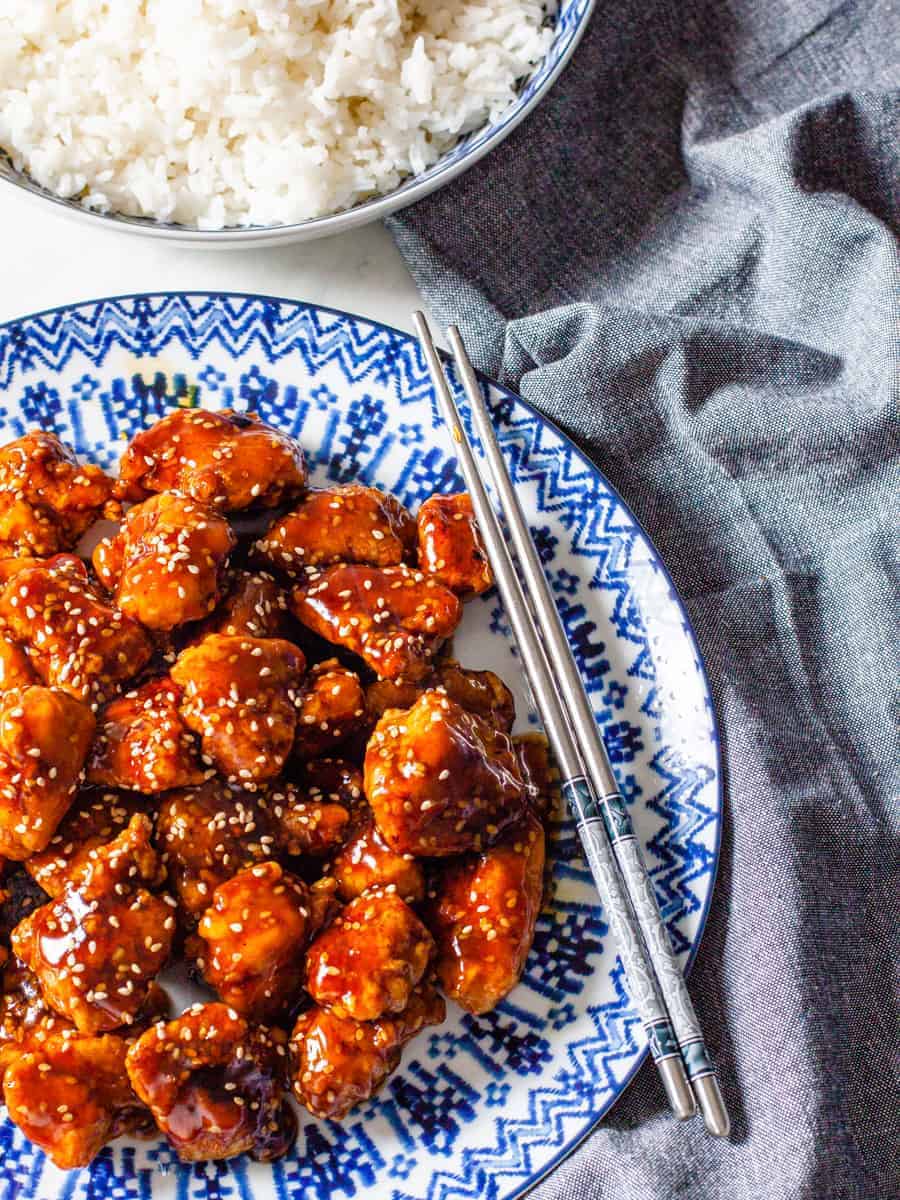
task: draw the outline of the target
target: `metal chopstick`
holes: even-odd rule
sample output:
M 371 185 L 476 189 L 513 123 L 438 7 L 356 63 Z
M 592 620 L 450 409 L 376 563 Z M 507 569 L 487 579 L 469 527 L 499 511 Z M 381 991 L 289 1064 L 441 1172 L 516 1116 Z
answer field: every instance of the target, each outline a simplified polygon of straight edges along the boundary
M 609 923 L 618 944 L 632 994 L 645 1027 L 652 1053 L 672 1110 L 680 1120 L 692 1116 L 696 1108 L 674 1034 L 642 938 L 602 824 L 597 798 L 588 779 L 554 686 L 551 671 L 497 517 L 480 477 L 478 466 L 464 432 L 424 315 L 418 311 L 413 317 L 435 389 L 439 407 L 454 440 L 454 450 L 469 491 L 501 597 L 516 640 L 542 721 L 560 768 L 563 791 L 576 816 L 579 835 Z
M 555 678 L 590 780 L 601 799 L 601 810 L 607 833 L 641 929 L 688 1075 L 709 1133 L 725 1138 L 730 1130 L 729 1116 L 680 965 L 674 953 L 635 834 L 549 586 L 508 473 L 475 374 L 456 326 L 447 331 L 459 376 L 468 401 L 474 425 L 488 463 L 497 498 L 505 518 L 539 628 L 546 639 L 547 651 L 555 670 Z

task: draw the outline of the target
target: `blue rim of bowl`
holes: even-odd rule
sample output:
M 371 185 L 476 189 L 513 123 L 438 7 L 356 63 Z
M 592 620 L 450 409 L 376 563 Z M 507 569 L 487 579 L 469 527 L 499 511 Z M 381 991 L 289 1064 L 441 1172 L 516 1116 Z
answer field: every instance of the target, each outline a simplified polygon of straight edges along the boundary
M 465 172 L 496 147 L 526 119 L 559 78 L 581 40 L 594 11 L 596 0 L 586 0 L 584 13 L 557 62 L 526 102 L 512 105 L 508 113 L 476 148 L 441 167 L 439 159 L 430 175 L 418 181 L 413 176 L 388 193 L 364 201 L 348 209 L 292 224 L 251 226 L 204 230 L 189 225 L 165 224 L 149 218 L 93 211 L 74 201 L 56 195 L 19 172 L 11 173 L 0 172 L 0 180 L 37 200 L 50 201 L 63 214 L 123 233 L 131 232 L 148 237 L 210 247 L 281 241 L 309 241 L 333 235 L 385 218 L 427 196 Z
M 518 394 L 481 371 L 475 371 L 479 380 L 522 406 L 554 431 L 588 470 L 596 474 L 642 535 L 650 552 L 651 564 L 668 583 L 671 597 L 678 609 L 695 654 L 696 663 L 707 694 L 716 763 L 716 798 L 719 815 L 715 843 L 715 856 L 712 877 L 698 925 L 697 935 L 689 952 L 685 970 L 686 977 L 693 968 L 706 928 L 718 879 L 725 814 L 722 747 L 718 721 L 707 669 L 691 620 L 669 571 L 649 535 L 628 504 L 604 473 L 554 421 Z M 316 310 L 383 329 L 416 344 L 415 334 L 376 319 L 331 306 L 261 293 L 243 292 L 170 290 L 155 292 L 127 293 L 84 300 L 34 311 L 0 323 L 0 331 L 50 315 L 110 302 L 188 298 L 253 300 L 293 306 L 299 309 Z M 591 1135 L 625 1093 L 647 1058 L 649 1048 L 645 1046 L 624 1078 L 615 1096 L 532 1178 L 498 1200 L 521 1200 L 545 1179 Z M 450 354 L 439 348 L 442 361 L 451 362 Z

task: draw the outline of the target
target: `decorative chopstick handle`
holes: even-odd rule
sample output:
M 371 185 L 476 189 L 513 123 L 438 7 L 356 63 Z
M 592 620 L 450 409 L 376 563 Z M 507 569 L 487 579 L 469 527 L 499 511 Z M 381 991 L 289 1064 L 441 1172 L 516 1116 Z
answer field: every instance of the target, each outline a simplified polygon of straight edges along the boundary
M 697 1095 L 706 1124 L 717 1136 L 727 1136 L 730 1124 L 715 1072 L 685 980 L 671 943 L 624 799 L 618 792 L 603 795 L 600 805 L 605 830 L 623 878 L 664 997 L 686 1072 Z
M 557 759 L 564 783 L 562 787 L 578 822 L 583 845 L 614 935 L 619 943 L 629 985 L 638 1002 L 639 1012 L 659 1056 L 655 1062 L 673 1111 L 681 1120 L 695 1113 L 694 1098 L 680 1054 L 674 1052 L 674 1034 L 612 850 L 602 826 L 602 817 L 595 798 L 597 793 L 584 775 L 585 765 L 573 739 L 571 727 L 557 692 L 553 672 L 498 519 L 485 488 L 481 472 L 465 433 L 424 314 L 417 312 L 413 317 L 435 389 L 436 400 L 454 442 L 458 464 L 466 482 L 498 588 L 544 728 Z
M 613 855 L 623 876 L 630 903 L 636 911 L 662 995 L 678 1034 L 686 1069 L 691 1064 L 691 1081 L 708 1130 L 717 1136 L 727 1136 L 730 1126 L 728 1114 L 679 965 L 675 957 L 633 834 L 621 830 L 613 837 L 616 824 L 628 820 L 625 806 L 618 794 L 615 776 L 552 592 L 508 472 L 479 385 L 458 330 L 451 325 L 448 334 L 471 413 L 520 564 L 547 653 L 554 666 L 554 687 L 565 705 L 579 755 L 595 795 L 604 797 Z
M 703 1042 L 703 1036 L 689 997 L 683 976 L 674 959 L 666 927 L 658 906 L 623 799 L 618 795 L 603 797 L 603 814 L 607 832 L 612 843 L 648 948 L 659 972 L 669 1011 L 680 1047 Z M 690 1077 L 713 1071 L 712 1066 L 707 1057 L 705 1067 L 699 1061 L 685 1062 Z
M 576 827 L 611 930 L 618 946 L 632 996 L 645 1029 L 651 1053 L 660 1075 L 673 1111 L 681 1120 L 690 1117 L 695 1111 L 694 1101 L 684 1073 L 679 1045 L 646 954 L 642 952 L 642 939 L 635 915 L 623 890 L 614 858 L 611 853 L 604 811 L 604 798 L 598 801 L 589 782 L 583 776 L 569 779 L 561 785 L 561 792 L 576 820 Z

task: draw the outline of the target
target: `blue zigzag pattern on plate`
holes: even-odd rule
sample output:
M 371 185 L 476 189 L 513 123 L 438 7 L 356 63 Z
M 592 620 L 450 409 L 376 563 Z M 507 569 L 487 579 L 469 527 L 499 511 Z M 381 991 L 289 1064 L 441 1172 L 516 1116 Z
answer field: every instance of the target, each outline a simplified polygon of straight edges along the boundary
M 268 1168 L 244 1161 L 182 1165 L 167 1145 L 115 1144 L 89 1168 L 62 1179 L 8 1122 L 0 1126 L 0 1200 L 225 1200 L 320 1200 L 369 1192 L 396 1200 L 509 1200 L 576 1142 L 627 1083 L 639 1060 L 644 1041 L 570 819 L 558 813 L 551 823 L 552 882 L 521 985 L 492 1014 L 462 1017 L 418 1039 L 385 1090 L 342 1125 L 303 1118 L 296 1152 Z M 428 375 L 415 343 L 404 334 L 358 318 L 288 301 L 240 296 L 172 295 L 101 301 L 0 326 L 0 431 L 9 438 L 36 424 L 55 429 L 82 453 L 109 467 L 133 432 L 178 405 L 247 409 L 303 438 L 319 482 L 358 479 L 389 489 L 413 507 L 429 493 L 460 488 L 455 462 L 444 448 Z M 720 821 L 715 733 L 709 699 L 684 618 L 654 552 L 621 500 L 596 469 L 549 424 L 510 393 L 485 385 L 510 471 L 531 508 L 534 533 L 644 849 L 674 941 L 686 955 L 696 945 L 711 890 Z M 502 674 L 514 678 L 505 621 L 495 596 L 472 604 Z

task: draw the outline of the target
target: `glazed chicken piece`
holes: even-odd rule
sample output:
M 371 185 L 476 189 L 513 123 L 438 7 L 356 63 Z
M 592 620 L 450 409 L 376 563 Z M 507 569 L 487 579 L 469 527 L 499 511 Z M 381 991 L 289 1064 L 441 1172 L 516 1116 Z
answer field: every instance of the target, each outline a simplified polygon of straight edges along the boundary
M 494 672 L 487 670 L 471 670 L 450 659 L 444 659 L 437 662 L 429 675 L 417 683 L 410 683 L 403 680 L 375 680 L 366 690 L 367 719 L 373 724 L 390 708 L 409 709 L 425 689 L 443 689 L 452 700 L 503 732 L 510 732 L 515 721 L 515 705 L 511 691 Z
M 278 844 L 285 854 L 322 857 L 331 853 L 343 843 L 350 825 L 351 792 L 358 798 L 362 793 L 362 776 L 358 770 L 340 760 L 320 759 L 306 765 L 310 768 L 301 772 L 301 782 L 278 784 L 267 794 L 267 802 L 277 828 Z
M 286 631 L 287 597 L 271 576 L 263 571 L 254 572 L 238 570 L 231 572 L 225 596 L 216 609 L 202 624 L 197 634 L 191 640 L 193 644 L 212 632 L 231 636 L 248 636 L 256 638 L 274 638 L 283 636 Z
M 328 876 L 324 876 L 309 886 L 310 903 L 309 936 L 310 940 L 332 923 L 342 910 L 343 906 L 337 897 L 337 885 L 335 880 Z
M 0 697 L 0 854 L 14 860 L 25 860 L 48 845 L 71 802 L 88 753 L 95 726 L 94 717 L 86 705 L 59 690 L 40 686 L 12 688 Z
M 4 967 L 0 1000 L 0 1083 L 2 1083 L 7 1068 L 27 1051 L 38 1048 L 45 1039 L 66 1032 L 73 1035 L 77 1032 L 74 1026 L 47 1006 L 43 998 L 37 978 L 19 960 L 13 959 Z
M 19 557 L 0 558 L 0 589 L 15 575 L 27 568 L 44 565 L 53 560 L 49 557 L 17 556 Z
M 18 1061 L 25 1052 L 39 1051 L 48 1039 L 64 1034 L 68 1037 L 77 1036 L 77 1029 L 72 1023 L 49 1008 L 44 1000 L 37 977 L 19 961 L 14 959 L 6 967 L 3 974 L 0 1001 L 0 1085 L 9 1065 Z M 149 991 L 147 1000 L 128 1032 L 129 1036 L 136 1036 L 149 1022 L 168 1015 L 170 1003 L 167 995 L 162 988 L 154 984 Z
M 539 821 L 530 813 L 484 853 L 447 864 L 436 883 L 427 920 L 438 944 L 437 971 L 443 990 L 469 1012 L 480 1015 L 493 1009 L 519 982 L 533 940 L 535 924 L 541 906 L 545 852 L 544 831 Z
M 374 1020 L 385 1014 L 401 1012 L 407 1005 L 411 994 L 422 978 L 434 950 L 433 938 L 410 907 L 394 893 L 374 891 L 352 900 L 336 919 L 310 944 L 306 960 L 306 989 L 316 1002 L 340 1017 L 350 1017 L 360 1021 Z
M 443 857 L 480 849 L 494 841 L 504 829 L 521 816 L 526 798 L 519 764 L 509 738 L 457 704 L 440 691 L 426 691 L 409 711 L 389 710 L 378 723 L 369 742 L 365 760 L 365 792 L 381 835 L 395 851 L 421 856 Z
M 227 560 L 237 540 L 228 522 L 212 508 L 175 493 L 164 492 L 130 508 L 117 534 L 98 543 L 93 555 L 94 568 L 103 585 L 112 592 L 120 609 L 149 629 L 167 631 L 185 623 L 205 618 L 214 610 L 222 594 Z
M 246 785 L 278 776 L 290 753 L 296 728 L 300 681 L 305 665 L 304 655 L 294 644 L 280 639 L 261 639 L 214 634 L 182 652 L 171 671 L 172 678 L 184 691 L 180 712 L 187 726 L 201 736 L 204 753 L 229 781 Z
M 303 452 L 295 440 L 261 421 L 255 414 L 178 409 L 135 436 L 121 459 L 117 494 L 126 499 L 141 500 L 149 493 L 177 491 L 197 501 L 225 511 L 275 507 L 304 492 L 307 474 Z
M 294 757 L 300 759 L 314 759 L 330 752 L 363 726 L 366 713 L 364 692 L 358 676 L 332 659 L 312 666 L 304 679 L 300 691 L 300 703 L 296 733 L 293 748 Z
M 89 579 L 84 565 L 73 556 L 63 555 L 41 565 L 28 568 L 14 575 L 0 592 L 0 618 L 13 638 L 27 648 L 30 663 L 42 680 L 95 707 L 115 694 L 123 682 L 137 674 L 154 653 L 151 639 L 138 623 L 103 601 Z
M 87 1036 L 55 1034 L 20 1056 L 7 1068 L 2 1092 L 12 1121 L 63 1170 L 87 1166 L 105 1144 L 121 1134 L 147 1129 L 149 1115 L 131 1089 L 125 1069 L 126 1041 L 117 1035 Z
M 326 640 L 346 647 L 360 656 L 379 676 L 391 679 L 400 677 L 415 681 L 428 673 L 432 658 L 444 640 L 453 633 L 461 617 L 461 605 L 455 594 L 433 579 L 405 566 L 380 568 L 338 564 L 310 574 L 307 581 L 293 589 L 290 605 L 298 619 Z
M 300 578 L 308 567 L 342 563 L 360 563 L 381 567 L 399 564 L 412 557 L 416 539 L 416 524 L 409 512 L 394 497 L 362 484 L 343 487 L 310 491 L 293 511 L 278 519 L 256 544 L 255 555 L 258 560 L 292 578 Z
M 363 776 L 359 768 L 342 758 L 323 757 L 303 763 L 299 768 L 298 787 L 308 802 L 339 804 L 351 813 L 363 800 Z
M 0 965 L 4 962 L 12 931 L 19 922 L 47 902 L 48 895 L 32 878 L 25 869 L 23 864 L 17 863 L 6 867 L 0 891 Z
M 365 692 L 367 720 L 372 728 L 387 711 L 394 709 L 406 710 L 412 707 L 423 692 L 440 686 L 434 671 L 430 671 L 424 677 L 414 682 L 399 677 L 395 679 L 377 679 L 368 685 Z
M 341 1119 L 354 1107 L 373 1096 L 399 1064 L 403 1047 L 424 1027 L 441 1023 L 447 1014 L 444 1000 L 431 985 L 426 984 L 413 992 L 405 1012 L 368 1023 L 337 1016 L 334 1012 L 315 1007 L 300 1015 L 293 1030 L 291 1048 L 294 1094 L 297 1100 L 315 1116 L 335 1120 Z
M 59 897 L 73 878 L 82 872 L 92 850 L 109 844 L 127 827 L 134 815 L 146 811 L 147 799 L 135 792 L 117 792 L 86 789 L 78 795 L 45 849 L 31 856 L 24 865 L 30 876 L 51 897 Z M 164 871 L 160 871 L 159 883 L 164 877 Z
M 344 900 L 351 900 L 372 888 L 393 892 L 409 904 L 419 903 L 425 897 L 425 876 L 421 866 L 412 855 L 397 853 L 390 848 L 379 832 L 370 814 L 367 814 L 331 862 L 330 871 L 337 882 L 339 894 Z
M 544 734 L 535 732 L 517 735 L 512 738 L 513 748 L 518 758 L 525 786 L 526 798 L 530 808 L 540 819 L 544 819 L 558 807 L 560 792 L 560 780 L 558 768 L 552 758 L 548 741 Z
M 23 687 L 38 683 L 39 679 L 32 667 L 23 649 L 0 632 L 0 694 L 10 689 Z
M 110 500 L 114 483 L 98 466 L 78 464 L 73 452 L 52 433 L 33 431 L 0 448 L 0 558 L 23 556 L 50 556 L 75 547 L 81 536 L 100 516 L 118 517 L 120 507 Z
M 230 787 L 217 778 L 197 788 L 173 791 L 162 798 L 157 821 L 157 843 L 166 860 L 169 882 L 189 922 L 198 920 L 209 905 L 216 888 L 246 867 L 271 858 L 276 847 L 272 819 L 262 796 Z
M 202 766 L 195 737 L 187 728 L 179 713 L 182 691 L 169 677 L 152 680 L 110 703 L 99 715 L 96 738 L 92 747 L 87 769 L 88 783 L 152 794 L 172 789 L 199 785 L 213 770 Z
M 37 975 L 46 1002 L 61 1015 L 72 1021 L 81 1033 L 95 1034 L 132 1023 L 147 998 L 152 983 L 168 958 L 174 930 L 174 900 L 153 895 L 143 884 L 154 885 L 159 876 L 159 862 L 149 840 L 152 825 L 145 815 L 136 815 L 117 839 L 92 851 L 60 896 L 33 913 L 12 931 L 13 952 Z
M 512 693 L 500 677 L 490 670 L 475 670 L 464 668 L 454 660 L 447 659 L 438 664 L 436 671 L 437 685 L 443 689 L 451 700 L 502 732 L 509 733 L 512 729 L 515 719 L 515 703 Z
M 195 1005 L 175 1020 L 152 1027 L 130 1048 L 125 1063 L 134 1091 L 150 1108 L 157 1123 L 183 1161 L 220 1160 L 248 1152 L 257 1160 L 268 1161 L 284 1154 L 297 1134 L 294 1114 L 281 1095 L 287 1072 L 286 1048 L 278 1031 L 254 1028 L 223 1003 Z
M 421 505 L 417 519 L 419 563 L 420 567 L 458 594 L 467 597 L 484 593 L 493 586 L 493 577 L 486 551 L 476 524 L 470 496 L 466 493 L 452 495 L 433 495 Z
M 240 1015 L 258 1022 L 269 1022 L 291 1007 L 301 995 L 304 968 L 303 953 L 309 935 L 310 915 L 310 896 L 305 884 L 272 861 L 248 868 L 217 888 L 197 930 L 202 944 L 198 964 L 208 985 Z

